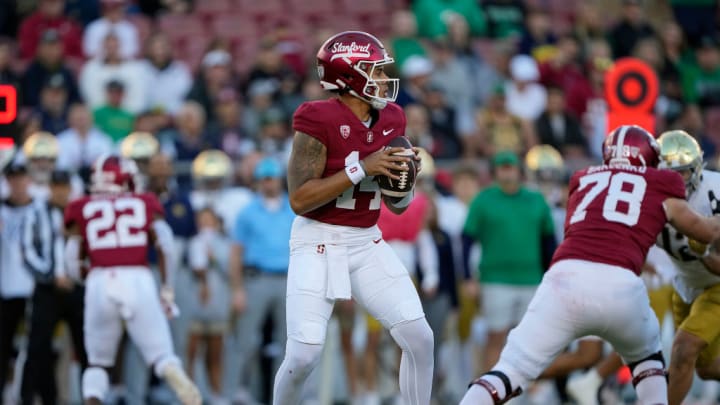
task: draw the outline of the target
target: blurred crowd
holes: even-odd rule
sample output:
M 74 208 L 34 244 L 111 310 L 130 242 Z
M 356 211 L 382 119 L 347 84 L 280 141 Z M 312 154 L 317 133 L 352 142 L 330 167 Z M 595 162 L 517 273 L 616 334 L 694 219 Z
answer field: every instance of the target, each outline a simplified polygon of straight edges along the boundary
M 172 322 L 179 351 L 206 381 L 204 391 L 212 400 L 267 401 L 274 368 L 284 348 L 284 296 L 273 280 L 283 280 L 283 261 L 267 263 L 260 257 L 283 241 L 284 225 L 293 219 L 278 207 L 264 229 L 274 237 L 262 238 L 262 215 L 251 211 L 253 199 L 274 200 L 283 195 L 283 178 L 292 138 L 292 114 L 302 102 L 326 97 L 318 83 L 313 59 L 320 44 L 336 31 L 367 30 L 382 39 L 396 63 L 387 74 L 401 79 L 398 100 L 407 115 L 406 136 L 427 151 L 416 202 L 401 219 L 382 213 L 380 227 L 415 276 L 436 337 L 438 404 L 464 391 L 465 382 L 495 358 L 506 333 L 520 318 L 527 292 L 488 319 L 481 310 L 493 302 L 478 298 L 476 269 L 493 245 L 480 231 L 475 235 L 484 252 L 469 247 L 461 238 L 472 199 L 494 181 L 541 192 L 554 224 L 538 223 L 543 232 L 562 238 L 564 185 L 570 172 L 598 159 L 606 132 L 605 73 L 619 57 L 637 57 L 652 67 L 659 78 L 660 92 L 655 108 L 656 134 L 668 129 L 684 129 L 699 140 L 709 166 L 718 167 L 720 139 L 720 35 L 716 0 L 624 0 L 616 1 L 542 0 L 260 0 L 5 0 L 0 3 L 0 82 L 18 90 L 19 116 L 14 122 L 0 125 L 0 136 L 12 136 L 20 147 L 15 176 L 27 176 L 27 182 L 9 181 L 0 184 L 2 198 L 26 193 L 34 198 L 48 198 L 54 170 L 70 174 L 74 197 L 83 193 L 92 162 L 103 153 L 118 152 L 138 162 L 146 189 L 160 195 L 179 244 L 176 288 L 182 316 Z M 397 355 L 383 351 L 388 339 L 376 324 L 350 305 L 338 305 L 337 345 L 322 369 L 346 370 L 341 379 L 320 370 L 308 399 L 391 398 L 394 389 L 381 376 L 397 367 Z M 148 397 L 149 373 L 135 373 L 142 365 L 130 348 L 125 350 L 125 376 L 116 376 L 117 386 L 132 387 L 116 392 L 128 403 Z M 488 280 L 489 269 L 479 281 L 525 287 L 535 287 L 543 273 Z M 248 280 L 269 280 L 259 296 L 235 289 L 238 267 Z M 6 367 L 12 368 L 23 349 L 20 339 Z M 539 250 L 525 270 L 544 267 Z M 20 390 L 8 379 L 6 399 Z M 489 209 L 494 230 L 505 226 Z M 511 248 L 503 247 L 492 256 L 513 255 Z M 210 277 L 198 277 L 200 270 L 217 269 Z M 522 239 L 507 245 L 538 243 Z M 58 355 L 68 345 L 56 345 Z

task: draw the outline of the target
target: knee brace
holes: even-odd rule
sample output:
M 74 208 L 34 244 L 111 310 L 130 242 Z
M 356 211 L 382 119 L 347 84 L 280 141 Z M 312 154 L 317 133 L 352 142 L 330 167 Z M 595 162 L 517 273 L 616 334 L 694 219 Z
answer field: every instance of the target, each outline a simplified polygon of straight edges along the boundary
M 501 405 L 513 398 L 520 395 L 523 391 L 519 386 L 515 391 L 512 391 L 512 386 L 510 380 L 506 374 L 497 370 L 491 370 L 470 383 L 468 388 L 474 385 L 479 385 L 488 391 L 493 400 L 495 405 Z M 501 380 L 504 386 L 506 394 L 504 398 L 500 398 L 500 395 L 495 387 L 490 382 L 483 378 L 483 376 L 491 375 L 496 377 Z
M 93 366 L 88 368 L 83 372 L 82 379 L 82 396 L 85 400 L 93 398 L 103 401 L 109 390 L 109 376 L 104 368 Z
M 628 364 L 631 371 L 631 375 L 633 375 L 632 383 L 635 388 L 643 379 L 654 376 L 662 376 L 668 378 L 665 368 L 665 364 L 664 357 L 662 352 L 657 352 L 639 361 Z M 649 361 L 657 361 L 662 364 L 662 368 L 648 368 L 635 375 L 635 369 L 643 363 Z

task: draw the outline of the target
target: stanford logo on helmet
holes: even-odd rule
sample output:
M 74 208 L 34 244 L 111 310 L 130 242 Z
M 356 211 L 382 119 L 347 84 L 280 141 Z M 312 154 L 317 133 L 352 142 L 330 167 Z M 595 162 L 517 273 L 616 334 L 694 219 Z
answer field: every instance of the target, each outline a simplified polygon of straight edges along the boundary
M 348 45 L 341 42 L 337 42 L 332 45 L 331 51 L 333 54 L 330 59 L 331 61 L 338 58 L 347 57 L 370 57 L 370 44 L 360 45 L 353 41 L 352 43 Z

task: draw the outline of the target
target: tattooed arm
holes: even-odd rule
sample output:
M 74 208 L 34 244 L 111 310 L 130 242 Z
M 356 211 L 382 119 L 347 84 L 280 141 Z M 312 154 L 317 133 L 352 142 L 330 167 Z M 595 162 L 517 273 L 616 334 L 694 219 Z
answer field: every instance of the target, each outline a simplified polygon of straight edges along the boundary
M 340 171 L 328 177 L 322 178 L 325 167 L 327 155 L 326 147 L 317 139 L 307 134 L 296 131 L 288 168 L 288 188 L 291 207 L 296 214 L 301 215 L 325 204 L 341 195 L 349 187 L 355 186 L 344 171 Z M 411 159 L 405 156 L 393 156 L 393 154 L 405 150 L 398 146 L 392 148 L 382 148 L 363 159 L 365 174 L 369 176 L 381 174 L 389 176 L 395 179 L 400 178 L 388 170 L 392 168 L 396 169 Z
M 323 205 L 336 198 L 348 188 L 354 186 L 344 171 L 340 171 L 329 177 L 321 178 L 325 168 L 327 153 L 326 147 L 317 139 L 307 134 L 297 131 L 294 137 L 291 156 L 289 160 L 287 176 L 290 203 L 293 210 L 296 214 L 301 215 Z

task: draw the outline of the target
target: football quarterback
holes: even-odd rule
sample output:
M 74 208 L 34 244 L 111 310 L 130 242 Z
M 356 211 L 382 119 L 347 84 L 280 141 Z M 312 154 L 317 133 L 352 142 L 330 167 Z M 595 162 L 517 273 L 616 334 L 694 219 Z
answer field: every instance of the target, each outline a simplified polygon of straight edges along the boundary
M 720 255 L 710 251 L 706 245 L 690 239 L 667 224 L 657 239 L 657 244 L 668 252 L 676 265 L 677 273 L 673 279 L 674 292 L 672 301 L 674 322 L 678 329 L 673 345 L 671 361 L 668 371 L 671 375 L 668 392 L 670 404 L 680 404 L 690 389 L 694 369 L 702 379 L 719 379 L 720 372 L 714 362 L 720 354 L 720 325 L 712 321 L 720 312 Z M 658 139 L 661 147 L 661 162 L 659 167 L 674 170 L 681 174 L 685 182 L 688 204 L 700 214 L 706 216 L 719 215 L 720 173 L 704 169 L 703 153 L 697 141 L 688 133 L 680 130 L 664 132 Z

